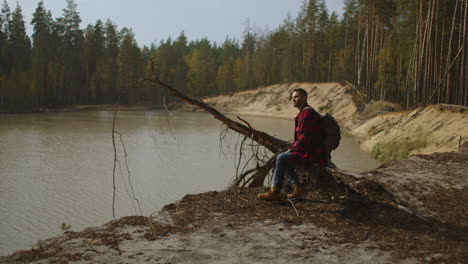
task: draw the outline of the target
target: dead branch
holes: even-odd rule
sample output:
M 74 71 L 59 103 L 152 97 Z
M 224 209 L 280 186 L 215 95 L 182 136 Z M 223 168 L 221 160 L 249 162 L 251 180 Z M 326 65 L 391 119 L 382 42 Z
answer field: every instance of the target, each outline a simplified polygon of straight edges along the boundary
M 152 67 L 153 79 L 144 79 L 145 81 L 149 81 L 154 83 L 163 87 L 170 91 L 173 95 L 179 98 L 192 105 L 197 106 L 213 115 L 213 117 L 217 119 L 227 126 L 228 128 L 246 136 L 252 139 L 265 147 L 273 153 L 278 153 L 278 152 L 287 148 L 288 144 L 287 142 L 272 136 L 266 133 L 246 126 L 227 117 L 221 113 L 216 109 L 200 100 L 196 100 L 185 95 L 181 93 L 177 90 L 171 86 L 163 82 L 156 76 L 154 68 L 154 64 L 152 60 Z
M 239 147 L 239 157 L 238 161 L 236 165 L 236 178 L 239 174 L 239 169 L 241 165 L 243 152 L 243 148 L 244 144 L 247 139 L 247 135 L 246 137 L 245 135 Z
M 246 171 L 237 176 L 235 181 L 233 182 L 233 186 L 239 186 L 258 187 L 263 186 L 265 178 L 275 165 L 276 155 L 287 148 L 289 144 L 285 141 L 272 136 L 264 132 L 252 128 L 250 124 L 239 116 L 238 119 L 247 124 L 247 126 L 231 119 L 222 114 L 218 110 L 202 101 L 191 98 L 181 93 L 171 86 L 161 81 L 156 75 L 153 61 L 151 61 L 152 73 L 152 79 L 143 79 L 163 87 L 171 92 L 175 96 L 192 105 L 197 106 L 206 111 L 227 126 L 227 128 L 235 131 L 244 136 L 240 148 L 239 164 L 236 164 L 236 174 L 238 174 L 239 167 L 242 156 L 242 147 L 248 137 L 258 144 L 263 146 L 274 154 L 267 162 L 252 169 Z M 339 184 L 334 177 L 327 177 L 328 173 L 318 168 L 314 168 L 313 171 L 308 170 L 305 176 L 315 178 L 313 181 L 325 189 L 345 191 L 350 191 L 345 184 Z M 258 151 L 254 151 L 253 155 L 257 156 Z
M 153 79 L 143 79 L 149 81 L 168 90 L 175 96 L 192 105 L 197 106 L 211 114 L 215 118 L 225 124 L 227 128 L 235 131 L 244 136 L 243 142 L 240 147 L 241 153 L 243 144 L 246 138 L 250 138 L 253 141 L 269 150 L 274 155 L 269 160 L 260 165 L 258 159 L 256 167 L 241 173 L 233 182 L 232 186 L 262 187 L 265 179 L 270 171 L 274 168 L 277 154 L 287 149 L 289 144 L 287 142 L 272 136 L 264 132 L 252 128 L 248 122 L 239 117 L 239 120 L 247 124 L 247 126 L 232 120 L 221 113 L 216 109 L 200 100 L 196 100 L 186 96 L 171 86 L 163 82 L 156 76 L 152 60 L 152 67 Z M 398 204 L 393 194 L 389 192 L 379 183 L 375 181 L 359 179 L 355 177 L 350 173 L 336 169 L 323 168 L 318 166 L 312 166 L 303 170 L 301 174 L 306 184 L 315 186 L 322 193 L 333 199 L 337 197 L 348 197 L 353 196 L 360 201 L 372 201 L 385 204 L 399 210 L 407 209 Z M 254 151 L 253 155 L 258 156 L 258 151 Z
M 300 216 L 298 211 L 291 199 L 287 199 L 292 206 L 295 211 L 297 216 Z
M 142 215 L 142 211 L 140 203 L 138 199 L 136 198 L 135 193 L 133 186 L 131 182 L 131 174 L 130 169 L 128 165 L 128 154 L 122 137 L 122 133 L 117 133 L 119 134 L 119 138 L 124 152 L 124 157 L 125 165 L 127 172 L 127 178 L 128 184 L 130 187 L 132 196 L 131 197 L 133 198 L 132 202 L 133 204 L 133 200 L 136 201 L 139 211 L 140 215 Z M 126 188 L 126 190 L 128 194 L 128 190 Z M 119 165 L 120 167 L 120 162 Z
M 134 199 L 137 203 L 141 214 L 142 212 L 140 204 L 137 198 L 136 200 L 130 178 L 130 172 L 128 166 L 127 159 L 127 155 L 122 137 L 120 132 L 116 131 L 115 127 L 116 121 L 117 112 L 120 104 L 120 100 L 123 95 L 130 89 L 135 87 L 141 83 L 141 81 L 137 81 L 130 87 L 122 89 L 119 95 L 116 103 L 114 109 L 113 121 L 112 126 L 112 141 L 114 153 L 113 170 L 113 187 L 112 210 L 112 215 L 115 219 L 115 209 L 116 187 L 116 178 L 115 174 L 117 165 L 117 163 L 121 164 L 120 163 L 117 157 L 117 151 L 115 139 L 115 134 L 119 134 L 121 143 L 125 151 L 125 162 L 127 167 L 128 175 L 128 182 L 132 189 L 132 194 Z M 127 194 L 130 195 L 128 192 L 127 190 Z
M 245 120 L 238 116 L 237 117 L 237 118 L 246 124 L 247 124 L 250 129 L 252 129 L 252 126 Z

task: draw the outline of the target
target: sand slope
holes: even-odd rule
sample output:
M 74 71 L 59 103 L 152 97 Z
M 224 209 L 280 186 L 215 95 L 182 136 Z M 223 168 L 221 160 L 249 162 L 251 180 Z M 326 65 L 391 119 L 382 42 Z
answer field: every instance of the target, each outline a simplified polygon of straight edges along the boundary
M 458 151 L 460 136 L 463 142 L 468 140 L 468 111 L 461 111 L 445 110 L 441 105 L 432 105 L 426 107 L 408 111 L 384 114 L 374 117 L 352 131 L 353 134 L 365 139 L 361 145 L 364 150 L 370 152 L 376 144 L 380 142 L 399 141 L 404 140 L 409 141 L 421 139 L 427 141 L 428 145 L 415 151 L 411 154 L 420 153 L 427 154 L 437 152 L 441 152 Z
M 358 110 L 353 101 L 352 91 L 348 87 L 336 82 L 329 83 L 295 83 L 274 85 L 251 90 L 243 91 L 229 95 L 225 95 L 213 97 L 203 98 L 203 101 L 213 106 L 222 112 L 240 114 L 240 115 L 263 116 L 278 118 L 282 118 L 293 119 L 297 113 L 297 109 L 293 107 L 290 101 L 291 91 L 296 88 L 303 88 L 308 92 L 310 105 L 320 112 L 324 114 L 328 112 L 332 113 L 337 120 L 345 126 L 352 126 L 352 116 Z M 184 110 L 192 110 L 197 111 L 200 109 L 190 106 L 185 106 Z
M 297 109 L 292 106 L 289 99 L 292 90 L 299 87 L 304 88 L 309 94 L 309 104 L 322 114 L 331 113 L 343 128 L 362 139 L 362 149 L 370 153 L 376 144 L 394 141 L 400 141 L 421 139 L 427 142 L 425 147 L 414 150 L 409 154 L 427 154 L 437 152 L 458 151 L 460 136 L 462 143 L 468 140 L 468 112 L 465 108 L 455 107 L 447 107 L 440 105 L 433 105 L 408 111 L 384 113 L 364 121 L 358 110 L 352 88 L 336 82 L 328 83 L 299 83 L 279 84 L 222 96 L 204 98 L 203 101 L 226 113 L 233 113 L 243 115 L 261 116 L 292 119 L 297 113 Z M 185 106 L 186 110 L 200 110 L 190 106 Z

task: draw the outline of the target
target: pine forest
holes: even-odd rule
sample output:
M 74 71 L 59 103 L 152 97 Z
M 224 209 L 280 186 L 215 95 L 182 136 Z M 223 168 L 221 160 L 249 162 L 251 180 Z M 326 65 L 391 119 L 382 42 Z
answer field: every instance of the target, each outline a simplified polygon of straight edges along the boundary
M 169 37 L 149 46 L 138 47 L 133 31 L 126 27 L 120 28 L 108 19 L 80 29 L 81 19 L 75 0 L 66 0 L 61 17 L 54 18 L 43 1 L 39 2 L 31 20 L 25 22 L 20 4 L 13 8 L 4 0 L 0 15 L 0 113 L 16 113 L 81 104 L 115 104 L 121 89 L 133 86 L 139 79 L 151 77 L 151 60 L 154 60 L 156 73 L 161 80 L 172 85 L 185 94 L 196 97 L 229 93 L 278 83 L 344 81 L 357 90 L 365 102 L 384 100 L 399 104 L 405 109 L 421 105 L 441 103 L 468 106 L 468 0 L 346 0 L 342 17 L 328 11 L 325 0 L 305 0 L 299 13 L 285 17 L 283 23 L 273 30 L 264 30 L 246 25 L 241 40 L 227 37 L 223 43 L 213 42 L 206 38 L 189 42 L 183 31 L 175 38 Z M 164 90 L 155 88 L 153 84 L 141 82 L 130 90 L 120 102 L 126 104 L 161 103 Z M 33 28 L 31 36 L 26 33 L 27 25 Z

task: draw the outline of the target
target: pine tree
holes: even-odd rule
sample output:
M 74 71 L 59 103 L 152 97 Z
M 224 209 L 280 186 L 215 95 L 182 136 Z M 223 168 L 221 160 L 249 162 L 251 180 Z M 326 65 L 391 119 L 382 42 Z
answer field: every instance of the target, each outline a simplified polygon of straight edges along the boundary
M 254 56 L 256 51 L 257 41 L 256 35 L 252 32 L 248 24 L 245 30 L 241 48 L 242 50 L 242 63 L 243 61 L 241 77 L 240 79 L 241 81 L 241 89 L 247 89 L 255 87 L 256 85 L 254 73 Z
M 343 18 L 341 23 L 342 27 L 341 33 L 343 38 L 344 46 L 342 54 L 343 57 L 342 68 L 343 75 L 342 78 L 356 84 L 358 78 L 357 74 L 359 62 L 358 59 L 358 52 L 360 51 L 358 42 L 359 42 L 360 29 L 359 28 L 359 0 L 345 0 L 344 3 L 345 7 L 344 8 Z
M 334 11 L 330 17 L 328 25 L 326 29 L 326 35 L 328 51 L 327 52 L 328 58 L 325 60 L 327 61 L 326 70 L 327 74 L 326 81 L 341 80 L 340 75 L 336 66 L 337 62 L 340 58 L 338 50 L 342 48 L 340 41 L 340 25 L 338 20 L 338 16 Z
M 18 4 L 12 15 L 12 18 L 9 25 L 9 30 L 10 34 L 9 43 L 10 48 L 9 49 L 12 55 L 12 65 L 17 71 L 22 72 L 29 70 L 31 63 L 31 42 L 29 38 L 26 33 L 26 29 L 21 7 Z
M 302 50 L 300 58 L 301 62 L 300 68 L 302 73 L 301 80 L 308 81 L 314 81 L 314 73 L 316 73 L 314 68 L 316 65 L 314 62 L 314 57 L 316 54 L 314 53 L 316 46 L 315 39 L 317 28 L 318 7 L 316 0 L 308 0 L 310 1 L 305 1 L 302 7 L 297 18 L 298 32 L 301 44 L 301 50 Z
M 248 21 L 241 42 L 229 38 L 220 46 L 205 39 L 188 42 L 183 31 L 174 41 L 171 37 L 151 47 L 138 47 L 131 29 L 125 28 L 119 33 L 116 25 L 109 20 L 104 24 L 99 20 L 93 25 L 89 25 L 84 32 L 80 27 L 81 20 L 74 0 L 68 0 L 62 16 L 54 21 L 50 11 L 45 11 L 44 1 L 39 1 L 31 23 L 34 27 L 32 38 L 33 46 L 27 35 L 20 5 L 11 13 L 8 3 L 4 0 L 0 17 L 0 111 L 25 111 L 40 106 L 48 106 L 78 103 L 114 103 L 121 88 L 127 88 L 144 75 L 150 76 L 149 59 L 154 57 L 157 75 L 165 82 L 171 83 L 185 93 L 198 96 L 252 88 L 262 85 L 294 81 L 329 81 L 346 80 L 352 83 L 366 95 L 367 100 L 390 100 L 407 106 L 437 102 L 468 105 L 468 93 L 466 71 L 468 67 L 467 14 L 468 0 L 421 1 L 397 0 L 345 0 L 343 18 L 340 22 L 336 14 L 329 15 L 324 0 L 306 0 L 296 18 L 288 16 L 282 25 L 271 31 L 252 30 Z M 130 103 L 160 100 L 160 90 L 147 86 L 132 89 L 124 101 Z
M 134 38 L 134 34 L 131 29 L 124 27 L 120 33 L 122 39 L 121 41 L 120 50 L 118 58 L 119 73 L 118 74 L 118 85 L 120 89 L 131 87 L 135 82 L 143 77 L 143 69 L 142 64 L 141 51 L 138 46 Z M 128 99 L 125 103 L 141 103 L 147 100 L 143 95 L 139 95 L 137 89 L 131 89 L 128 94 Z
M 21 112 L 31 108 L 33 96 L 29 90 L 30 83 L 29 72 L 31 65 L 31 43 L 29 38 L 27 35 L 21 7 L 17 3 L 17 6 L 12 14 L 8 29 L 9 33 L 8 46 L 8 50 L 11 60 L 11 69 L 8 77 L 10 80 L 9 89 L 14 89 L 13 96 L 15 98 L 13 103 L 14 111 L 18 111 Z
M 85 38 L 84 45 L 86 72 L 86 101 L 94 103 L 98 103 L 103 101 L 102 71 L 104 66 L 104 37 L 103 24 L 101 20 L 98 20 L 95 25 L 88 25 L 84 33 Z
M 181 91 L 186 91 L 187 87 L 187 76 L 189 68 L 184 58 L 188 55 L 189 51 L 187 38 L 184 32 L 182 31 L 172 45 L 172 55 L 173 66 L 171 70 L 173 77 L 174 82 L 173 82 L 176 87 L 180 87 Z
M 0 16 L 0 78 L 5 79 L 6 77 L 1 78 L 1 76 L 5 76 L 8 74 L 11 67 L 10 58 L 8 55 L 8 48 L 9 30 L 9 26 L 11 18 L 11 14 L 10 9 L 8 3 L 4 0 L 1 11 Z
M 10 22 L 11 16 L 10 10 L 7 2 L 4 0 L 1 11 L 0 16 L 0 112 L 5 112 L 9 111 L 9 90 L 7 77 L 9 73 L 11 67 L 10 58 L 8 50 L 8 41 L 9 37 L 8 30 L 8 26 Z
M 174 42 L 170 36 L 167 40 L 161 40 L 159 47 L 154 50 L 153 55 L 156 61 L 156 70 L 161 79 L 161 80 L 173 83 L 176 87 L 180 87 L 179 90 L 187 93 L 188 85 L 187 75 L 189 70 L 185 58 L 189 53 L 189 48 L 187 42 L 187 38 L 184 32 L 182 31 Z
M 283 25 L 280 26 L 280 30 L 282 31 L 281 44 L 281 61 L 279 78 L 278 82 L 288 82 L 296 80 L 295 68 L 296 64 L 294 62 L 297 51 L 297 37 L 295 34 L 295 24 L 290 14 L 288 14 L 287 18 L 283 21 Z
M 74 0 L 67 0 L 67 7 L 63 11 L 63 23 L 65 32 L 64 33 L 64 40 L 68 48 L 77 48 L 81 47 L 83 39 L 83 33 L 80 27 L 81 19 L 78 12 L 76 4 Z
M 327 37 L 326 37 L 329 25 L 329 17 L 328 10 L 325 4 L 325 0 L 317 0 L 317 25 L 316 32 L 314 38 L 315 46 L 316 46 L 314 54 L 315 54 L 313 63 L 317 65 L 316 69 L 313 76 L 313 81 L 323 81 L 327 80 L 328 66 L 329 49 L 330 43 L 328 43 Z
M 217 91 L 215 84 L 217 70 L 216 59 L 215 54 L 210 42 L 205 38 L 192 44 L 192 48 L 189 55 L 187 55 L 185 59 L 189 69 L 188 73 L 189 89 L 190 94 L 197 96 L 212 94 L 216 93 Z
M 116 101 L 119 93 L 117 82 L 118 82 L 118 73 L 119 69 L 118 60 L 119 52 L 120 38 L 117 27 L 111 20 L 107 20 L 104 26 L 104 33 L 105 37 L 104 42 L 104 63 L 102 72 L 103 86 L 103 97 L 104 103 L 111 103 Z
M 58 21 L 63 28 L 63 63 L 66 65 L 64 73 L 63 83 L 64 95 L 64 102 L 67 104 L 73 104 L 79 102 L 85 102 L 86 95 L 85 72 L 83 53 L 83 32 L 80 28 L 81 19 L 74 0 L 67 0 L 67 7 L 63 11 L 63 17 Z
M 216 76 L 216 85 L 219 92 L 223 93 L 235 91 L 236 87 L 234 78 L 235 76 L 234 72 L 235 68 L 235 62 L 240 53 L 240 49 L 238 43 L 231 39 L 227 38 L 220 49 L 219 62 L 221 64 L 218 69 Z
M 54 95 L 51 89 L 49 79 L 51 73 L 49 68 L 53 60 L 54 55 L 52 29 L 53 20 L 50 11 L 46 11 L 43 1 L 40 1 L 36 9 L 31 22 L 34 28 L 34 31 L 32 35 L 33 44 L 32 53 L 32 82 L 31 86 L 34 94 L 37 94 L 37 104 L 42 105 L 49 105 L 53 104 L 53 99 Z

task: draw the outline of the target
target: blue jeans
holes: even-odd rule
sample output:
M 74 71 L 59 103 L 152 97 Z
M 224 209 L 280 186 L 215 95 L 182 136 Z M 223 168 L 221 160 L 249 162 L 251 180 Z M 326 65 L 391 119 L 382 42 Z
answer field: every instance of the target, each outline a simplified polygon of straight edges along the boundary
M 273 178 L 273 185 L 277 190 L 281 190 L 283 185 L 285 175 L 287 176 L 290 183 L 293 184 L 299 184 L 297 175 L 294 170 L 296 166 L 297 165 L 293 162 L 294 156 L 292 153 L 288 153 L 284 152 L 278 155 L 276 162 L 276 166 Z

